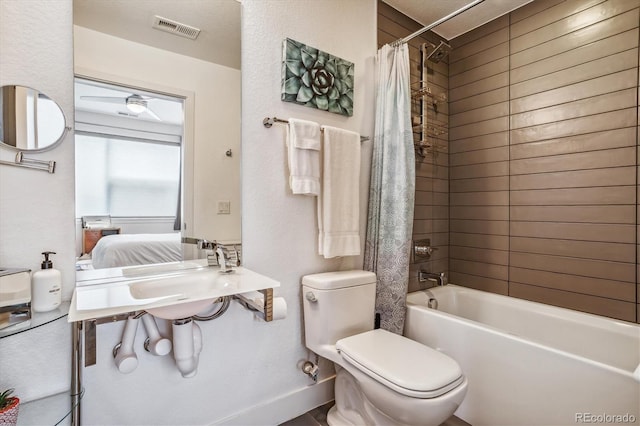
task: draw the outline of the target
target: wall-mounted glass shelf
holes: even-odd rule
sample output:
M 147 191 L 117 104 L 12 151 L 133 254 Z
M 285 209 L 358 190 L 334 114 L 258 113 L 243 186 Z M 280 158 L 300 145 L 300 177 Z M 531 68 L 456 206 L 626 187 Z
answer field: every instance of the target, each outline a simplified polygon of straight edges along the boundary
M 19 414 L 17 426 L 30 425 L 47 424 L 61 426 L 69 426 L 71 423 L 70 408 L 70 396 L 68 392 L 64 392 L 45 397 L 41 399 L 20 403 Z
M 67 301 L 62 303 L 59 307 L 54 310 L 47 312 L 32 312 L 32 317 L 30 320 L 20 323 L 11 326 L 0 330 L 0 338 L 4 338 L 9 336 L 28 331 L 35 328 L 42 326 L 67 316 L 69 311 L 70 302 Z

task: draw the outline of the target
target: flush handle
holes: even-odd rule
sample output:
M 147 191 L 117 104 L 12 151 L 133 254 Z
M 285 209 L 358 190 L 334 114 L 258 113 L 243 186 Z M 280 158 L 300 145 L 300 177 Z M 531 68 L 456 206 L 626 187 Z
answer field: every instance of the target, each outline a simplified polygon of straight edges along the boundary
M 313 303 L 315 303 L 318 301 L 314 293 L 310 291 L 306 293 L 305 296 L 307 300 Z

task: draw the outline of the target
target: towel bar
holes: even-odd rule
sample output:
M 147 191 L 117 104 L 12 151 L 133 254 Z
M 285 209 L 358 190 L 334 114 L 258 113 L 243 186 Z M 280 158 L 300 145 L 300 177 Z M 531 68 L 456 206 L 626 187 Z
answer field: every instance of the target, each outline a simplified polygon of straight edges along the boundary
M 274 123 L 278 123 L 289 124 L 288 120 L 281 119 L 276 117 L 267 117 L 263 119 L 263 123 L 264 127 L 268 128 L 272 127 Z M 367 136 L 360 136 L 361 143 L 362 142 L 367 141 L 371 139 Z M 322 128 L 321 131 L 323 131 Z

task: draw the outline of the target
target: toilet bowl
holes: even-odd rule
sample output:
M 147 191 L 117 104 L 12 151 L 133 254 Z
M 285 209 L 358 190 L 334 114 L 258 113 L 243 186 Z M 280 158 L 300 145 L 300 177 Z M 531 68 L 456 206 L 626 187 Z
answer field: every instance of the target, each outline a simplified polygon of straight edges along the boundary
M 336 366 L 335 404 L 328 413 L 328 422 L 331 426 L 352 425 L 439 425 L 452 415 L 461 403 L 466 393 L 467 381 L 457 363 L 448 356 L 417 342 L 385 330 L 373 329 L 375 294 L 375 274 L 364 271 L 344 271 L 305 276 L 302 281 L 304 300 L 305 339 L 307 347 L 319 355 L 333 361 Z
M 359 417 L 349 414 L 351 419 L 344 422 L 338 406 L 330 416 L 335 418 L 331 425 L 373 424 L 378 425 L 439 425 L 452 415 L 461 403 L 466 393 L 467 382 L 458 364 L 449 357 L 422 344 L 384 330 L 374 330 L 337 341 L 336 347 L 342 358 L 342 362 L 335 363 L 340 367 L 336 376 L 346 376 L 336 381 L 336 393 L 344 392 L 342 388 L 360 389 L 364 414 Z M 340 404 L 340 399 L 336 394 L 336 405 Z M 348 380 L 355 383 L 347 385 Z

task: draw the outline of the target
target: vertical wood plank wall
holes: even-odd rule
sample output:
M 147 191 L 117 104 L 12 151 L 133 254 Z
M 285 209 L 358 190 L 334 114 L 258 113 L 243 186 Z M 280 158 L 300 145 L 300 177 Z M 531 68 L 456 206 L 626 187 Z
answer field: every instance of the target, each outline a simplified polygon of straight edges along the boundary
M 413 239 L 416 240 L 430 238 L 432 246 L 437 249 L 428 261 L 411 258 L 409 289 L 418 289 L 417 276 L 418 269 L 440 272 L 448 272 L 449 213 L 448 156 L 446 151 L 447 139 L 445 134 L 437 141 L 444 146 L 444 151 L 435 156 L 427 155 L 424 159 L 416 161 L 416 186 Z M 378 1 L 378 45 L 381 46 L 404 37 L 424 27 L 381 1 Z M 443 39 L 430 31 L 409 41 L 410 66 L 412 87 L 418 89 L 421 76 L 421 58 L 420 47 L 426 41 L 436 45 Z M 428 63 L 428 77 L 429 85 L 434 93 L 447 93 L 449 81 L 447 58 L 438 64 Z M 448 127 L 448 104 L 439 102 L 436 112 L 431 105 L 428 109 L 428 120 Z M 418 101 L 412 101 L 412 114 L 420 114 L 420 106 Z
M 640 79 L 638 66 L 640 59 L 639 44 L 640 0 L 538 0 L 453 40 L 449 64 L 449 97 L 450 281 L 461 285 L 640 323 L 640 286 L 636 278 L 640 273 L 640 224 L 638 175 L 640 171 L 640 154 L 638 150 Z

